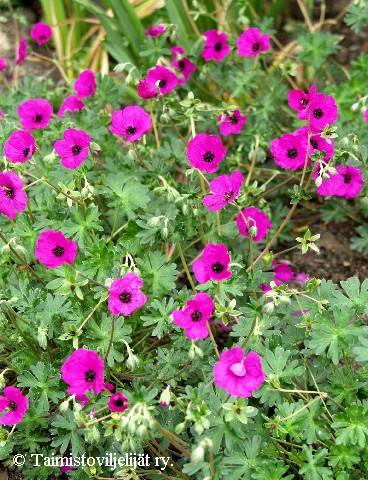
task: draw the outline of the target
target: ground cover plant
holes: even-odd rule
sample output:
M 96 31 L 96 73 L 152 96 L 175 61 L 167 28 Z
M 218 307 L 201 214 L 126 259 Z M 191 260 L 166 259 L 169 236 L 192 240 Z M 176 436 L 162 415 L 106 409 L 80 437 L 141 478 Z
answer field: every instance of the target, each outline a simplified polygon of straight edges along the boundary
M 256 9 L 257 2 L 226 1 L 216 6 L 169 2 L 142 23 L 124 3 L 110 2 L 118 13 L 108 24 L 104 12 L 83 1 L 106 29 L 112 71 L 109 76 L 88 69 L 56 82 L 45 77 L 18 78 L 18 69 L 32 58 L 35 47 L 51 43 L 56 26 L 38 22 L 24 36 L 20 35 L 16 58 L 0 58 L 2 81 L 0 132 L 2 151 L 0 174 L 0 366 L 0 458 L 3 466 L 25 479 L 72 478 L 176 479 L 359 480 L 368 478 L 367 326 L 368 279 L 342 277 L 338 283 L 291 268 L 286 257 L 292 250 L 302 257 L 318 250 L 321 233 L 314 224 L 299 226 L 295 219 L 312 209 L 327 225 L 353 219 L 352 248 L 367 255 L 367 148 L 368 132 L 367 55 L 362 53 L 347 67 L 335 60 L 341 38 L 328 29 L 344 16 L 329 22 L 323 3 L 316 18 L 309 2 L 297 1 L 303 21 L 289 20 L 284 28 L 291 36 L 285 45 L 275 27 L 285 1 Z M 121 53 L 113 36 L 121 18 L 129 18 L 146 33 L 133 50 L 128 50 L 134 27 Z M 356 31 L 368 22 L 365 2 L 353 2 L 345 11 L 345 23 Z M 127 50 L 132 57 L 116 64 Z

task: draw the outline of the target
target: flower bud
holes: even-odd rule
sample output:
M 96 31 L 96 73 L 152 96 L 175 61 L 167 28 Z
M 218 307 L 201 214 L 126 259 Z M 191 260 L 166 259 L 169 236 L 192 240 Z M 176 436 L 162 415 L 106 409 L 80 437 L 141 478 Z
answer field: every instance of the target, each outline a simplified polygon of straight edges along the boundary
M 175 433 L 179 435 L 180 434 L 182 433 L 185 427 L 185 422 L 178 424 L 175 428 Z
M 258 230 L 256 226 L 254 225 L 249 228 L 248 229 L 249 234 L 251 238 L 253 238 L 257 236 Z

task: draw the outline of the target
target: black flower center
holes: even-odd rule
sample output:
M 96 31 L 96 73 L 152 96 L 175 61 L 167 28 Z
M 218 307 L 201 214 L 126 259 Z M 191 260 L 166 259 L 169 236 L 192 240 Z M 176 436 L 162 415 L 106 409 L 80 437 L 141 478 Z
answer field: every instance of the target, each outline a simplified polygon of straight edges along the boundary
M 93 382 L 95 378 L 96 374 L 93 370 L 89 370 L 85 372 L 85 380 L 88 382 Z
M 183 60 L 181 60 L 178 62 L 179 72 L 182 72 L 185 68 L 185 64 Z
M 313 112 L 313 116 L 317 119 L 318 119 L 322 118 L 323 114 L 323 111 L 320 109 L 315 109 Z
M 220 51 L 222 48 L 222 44 L 219 42 L 214 45 L 214 50 L 216 51 Z
M 304 98 L 303 97 L 300 101 L 300 103 L 303 107 L 304 106 L 308 105 L 309 101 L 308 99 Z
M 293 149 L 289 149 L 287 153 L 287 156 L 290 158 L 296 158 L 297 156 L 297 151 L 294 147 Z
M 137 130 L 136 128 L 132 126 L 128 126 L 126 130 L 126 134 L 129 135 L 133 135 Z
M 317 149 L 318 145 L 315 139 L 314 141 L 313 138 L 310 142 L 314 149 Z
M 8 407 L 11 411 L 15 411 L 17 408 L 17 404 L 15 402 L 11 401 L 10 401 L 8 405 Z
M 13 199 L 14 197 L 14 192 L 13 188 L 9 187 L 5 187 L 7 186 L 3 187 L 5 191 L 5 196 L 8 198 Z
M 114 401 L 114 405 L 118 407 L 122 407 L 124 404 L 124 403 L 123 399 L 120 398 Z
M 233 191 L 229 191 L 231 192 L 226 193 L 225 198 L 226 201 L 229 201 L 233 194 Z
M 44 117 L 40 114 L 36 114 L 34 118 L 34 122 L 37 123 L 41 122 L 43 118 Z
M 58 246 L 51 251 L 53 252 L 55 256 L 60 257 L 64 254 L 64 248 L 60 246 Z
M 351 176 L 349 174 L 345 174 L 344 176 L 343 174 L 344 179 L 344 183 L 347 184 L 349 184 L 351 181 Z
M 191 315 L 192 320 L 196 322 L 201 320 L 202 318 L 202 314 L 201 312 L 197 310 L 198 311 L 194 311 Z
M 258 42 L 257 42 L 253 44 L 252 49 L 254 52 L 258 51 L 260 47 L 260 43 Z
M 131 294 L 128 292 L 124 292 L 119 295 L 119 300 L 120 298 L 121 302 L 125 303 L 129 303 L 131 299 Z
M 221 273 L 223 271 L 224 267 L 223 265 L 218 262 L 214 264 L 213 263 L 212 268 L 213 272 L 217 273 Z
M 41 40 L 45 40 L 47 38 L 43 35 L 40 35 L 39 39 Z
M 82 148 L 78 145 L 74 145 L 71 150 L 72 150 L 73 155 L 75 156 L 79 154 L 81 152 Z
M 229 122 L 234 125 L 238 123 L 239 119 L 237 116 L 234 115 L 229 117 Z
M 210 163 L 214 160 L 214 156 L 215 157 L 213 153 L 209 151 L 208 151 L 204 154 L 203 158 L 205 162 Z
M 27 149 L 26 147 L 23 151 L 23 154 L 25 158 L 28 156 L 30 150 L 31 149 L 27 147 Z
M 166 86 L 167 82 L 167 80 L 165 79 L 163 79 L 159 81 L 158 85 L 160 88 L 164 88 Z

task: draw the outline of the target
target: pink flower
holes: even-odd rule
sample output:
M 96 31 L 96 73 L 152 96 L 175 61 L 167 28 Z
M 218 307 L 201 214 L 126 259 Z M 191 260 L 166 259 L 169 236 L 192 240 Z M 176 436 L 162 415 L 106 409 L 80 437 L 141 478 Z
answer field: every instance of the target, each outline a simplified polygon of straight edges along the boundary
M 18 51 L 18 57 L 15 61 L 15 64 L 18 65 L 23 62 L 26 58 L 28 54 L 27 53 L 27 43 L 23 35 L 22 35 L 20 39 L 20 41 Z
M 171 71 L 167 68 L 163 66 L 157 66 L 147 72 L 147 77 L 140 82 L 138 86 L 138 94 L 143 98 L 152 98 L 158 95 L 158 91 L 160 96 L 171 92 L 177 85 L 179 80 L 177 76 Z
M 175 46 L 170 49 L 173 55 L 174 60 L 175 60 L 179 57 L 185 53 L 185 49 L 179 46 Z
M 189 80 L 192 73 L 196 70 L 196 66 L 186 57 L 179 58 L 181 59 L 174 58 L 171 65 L 178 73 L 179 75 L 178 80 L 178 84 L 184 84 Z
M 230 262 L 230 257 L 226 246 L 222 244 L 215 245 L 213 244 L 209 244 L 203 249 L 202 258 L 194 261 L 193 266 L 193 271 L 196 278 L 199 283 L 205 283 L 209 280 L 220 281 L 229 279 L 233 275 L 228 269 Z
M 233 348 L 221 354 L 219 360 L 214 366 L 214 381 L 215 385 L 226 390 L 230 395 L 249 398 L 255 390 L 259 389 L 261 385 L 265 380 L 265 375 L 262 369 L 261 360 L 257 353 L 253 352 L 249 352 L 244 358 L 243 350 L 239 347 L 233 347 Z
M 226 33 L 219 33 L 215 30 L 210 30 L 202 34 L 207 38 L 204 44 L 204 48 L 202 52 L 202 56 L 205 61 L 209 61 L 213 60 L 220 61 L 226 57 L 230 51 L 230 47 L 228 46 Z
M 239 56 L 244 57 L 255 57 L 259 55 L 263 51 L 267 51 L 270 47 L 270 39 L 268 34 L 262 34 L 258 28 L 249 28 L 242 33 L 239 37 L 237 43 L 238 52 Z
M 18 115 L 21 119 L 20 124 L 25 128 L 29 130 L 34 130 L 44 128 L 48 126 L 52 117 L 53 109 L 52 105 L 46 100 L 42 99 L 29 99 L 22 103 L 18 108 Z
M 310 278 L 307 274 L 303 273 L 299 273 L 295 275 L 295 281 L 298 283 L 305 284 Z
M 248 207 L 241 212 L 237 217 L 236 220 L 238 227 L 240 233 L 246 237 L 250 237 L 250 231 L 251 227 L 255 227 L 255 236 L 252 237 L 253 241 L 257 242 L 265 238 L 266 235 L 271 228 L 271 223 L 267 215 L 262 212 L 255 207 Z
M 37 259 L 49 269 L 59 267 L 65 263 L 72 264 L 75 260 L 77 249 L 77 243 L 72 240 L 68 240 L 61 231 L 46 230 L 40 234 L 37 241 L 35 255 Z
M 13 220 L 16 216 L 17 212 L 22 212 L 25 210 L 27 203 L 27 195 L 23 190 L 24 184 L 23 180 L 14 173 L 10 171 L 6 172 L 7 173 L 0 172 L 0 212 Z
M 148 99 L 155 98 L 158 94 L 155 83 L 148 80 L 148 78 L 145 78 L 139 82 L 137 89 L 137 92 L 140 97 L 144 99 Z
M 234 110 L 230 114 L 226 114 L 225 118 L 221 122 L 222 115 L 219 115 L 217 120 L 220 122 L 221 120 L 220 127 L 220 132 L 223 136 L 227 136 L 231 134 L 239 134 L 242 128 L 247 121 L 247 117 L 242 115 L 239 110 Z
M 210 183 L 210 189 L 215 195 L 208 195 L 203 198 L 203 204 L 208 210 L 215 211 L 225 207 L 228 203 L 232 201 L 239 195 L 240 189 L 244 180 L 243 176 L 240 171 L 233 171 L 230 176 L 225 174 L 220 176 L 211 182 Z
M 74 89 L 76 92 L 78 98 L 92 97 L 94 95 L 96 88 L 95 75 L 93 71 L 89 70 L 84 70 L 86 71 L 81 72 L 78 78 L 74 84 Z
M 0 119 L 3 119 L 4 118 L 4 114 L 2 109 L 0 109 Z
M 112 395 L 111 394 L 110 399 L 108 405 L 111 411 L 117 412 L 121 412 L 127 409 L 128 407 L 128 399 L 122 394 L 120 393 L 116 393 Z
M 185 310 L 174 310 L 172 314 L 174 323 L 180 327 L 184 328 L 186 337 L 192 340 L 195 340 L 207 338 L 209 334 L 207 324 L 213 314 L 215 307 L 213 300 L 205 293 L 197 293 L 193 299 L 188 301 L 184 309 Z
M 326 155 L 323 160 L 326 162 L 332 158 L 334 154 L 334 139 L 330 139 L 330 145 L 326 139 L 321 136 L 319 132 L 313 133 L 312 131 L 312 135 L 310 140 L 310 144 L 313 148 L 313 152 L 310 147 L 310 153 L 313 153 L 314 150 L 325 151 Z M 300 133 L 305 135 L 305 142 L 307 142 L 308 134 L 308 128 L 309 127 L 305 126 L 294 132 L 294 135 Z
M 284 263 L 277 264 L 275 260 L 273 260 L 272 265 L 273 263 L 274 276 L 272 280 L 274 281 L 277 286 L 278 286 L 282 283 L 287 283 L 292 279 L 293 275 L 293 273 L 288 264 Z M 270 285 L 262 284 L 262 291 L 265 292 L 272 290 L 272 288 Z
M 64 363 L 61 368 L 61 376 L 64 382 L 69 385 L 67 392 L 68 394 L 83 395 L 89 390 L 92 389 L 96 395 L 102 392 L 104 376 L 104 362 L 95 351 L 85 349 L 81 348 L 73 352 Z
M 308 132 L 302 131 L 297 131 L 292 134 L 284 134 L 281 138 L 277 138 L 272 141 L 270 149 L 275 161 L 275 163 L 283 168 L 287 168 L 291 170 L 295 170 L 301 168 L 303 168 L 306 161 L 308 148 L 307 143 Z M 310 144 L 309 153 L 310 155 L 314 152 L 313 148 Z M 307 162 L 310 162 L 309 158 Z
M 114 316 L 120 314 L 127 316 L 145 304 L 147 300 L 146 295 L 139 290 L 143 286 L 143 282 L 135 273 L 129 272 L 123 278 L 119 278 L 112 282 L 109 288 L 108 308 Z
M 302 313 L 298 310 L 294 312 L 295 315 L 299 317 L 301 314 Z M 303 314 L 307 313 L 311 310 L 303 310 Z
M 28 408 L 29 404 L 27 397 L 24 396 L 18 388 L 12 386 L 4 387 L 4 392 L 5 396 L 0 396 L 0 410 L 2 413 L 5 409 L 7 411 L 0 419 L 0 425 L 14 425 L 19 423 L 23 418 Z
M 191 166 L 207 173 L 213 173 L 217 171 L 219 163 L 226 157 L 226 149 L 223 145 L 220 137 L 216 135 L 199 134 L 189 141 L 186 153 L 188 159 Z
M 62 158 L 61 163 L 64 167 L 72 169 L 78 168 L 88 155 L 91 138 L 87 133 L 82 130 L 68 129 L 63 133 L 64 140 L 57 140 L 54 145 L 54 148 L 57 154 Z
M 35 24 L 33 29 L 30 33 L 31 38 L 32 38 L 40 45 L 47 42 L 51 39 L 52 34 L 52 30 L 50 26 L 47 24 L 40 22 L 39 22 Z
M 306 93 L 299 89 L 295 90 L 289 92 L 288 97 L 288 103 L 291 108 L 297 111 L 300 119 L 300 112 L 308 111 L 309 107 L 309 103 L 311 99 L 316 92 L 316 86 L 317 85 L 313 84 L 307 93 Z
M 8 66 L 7 67 L 7 62 L 5 58 L 0 57 L 0 71 L 1 71 L 5 70 Z
M 69 458 L 68 460 L 69 466 L 67 465 L 60 467 L 59 466 L 59 471 L 62 473 L 64 473 L 68 471 L 72 471 L 77 469 L 70 466 L 73 464 L 73 460 L 71 456 L 69 461 Z
M 365 120 L 368 124 L 368 109 L 366 109 L 364 113 L 365 119 Z
M 365 182 L 361 174 L 362 170 L 356 167 L 346 165 L 345 167 L 341 166 L 336 166 L 337 174 L 330 174 L 330 178 L 327 180 L 323 180 L 321 185 L 317 189 L 318 194 L 322 196 L 338 196 L 348 198 L 354 198 L 359 195 Z M 316 178 L 317 173 L 315 173 Z
M 67 110 L 71 111 L 74 116 L 74 112 L 78 110 L 78 111 L 82 110 L 85 106 L 84 102 L 76 96 L 68 96 L 64 101 L 61 106 L 57 114 L 58 117 L 63 117 L 65 113 Z
M 152 128 L 152 124 L 150 115 L 144 111 L 140 106 L 129 106 L 121 110 L 115 111 L 112 115 L 112 124 L 109 128 L 112 133 L 124 136 L 127 142 L 133 142 L 139 139 Z
M 299 118 L 310 122 L 310 126 L 313 131 L 318 132 L 322 131 L 326 126 L 326 125 L 330 125 L 338 119 L 338 108 L 334 99 L 332 96 L 327 96 L 321 93 L 314 93 L 310 99 L 309 104 L 309 109 L 303 110 L 299 112 Z
M 7 159 L 13 163 L 24 162 L 31 158 L 33 154 L 36 150 L 35 141 L 34 137 L 26 130 L 19 130 L 11 134 L 9 138 L 6 142 L 4 146 L 4 153 Z
M 150 36 L 157 38 L 159 34 L 160 35 L 164 33 L 165 33 L 166 29 L 164 25 L 160 25 L 156 26 L 149 26 L 146 30 L 145 34 L 147 37 Z

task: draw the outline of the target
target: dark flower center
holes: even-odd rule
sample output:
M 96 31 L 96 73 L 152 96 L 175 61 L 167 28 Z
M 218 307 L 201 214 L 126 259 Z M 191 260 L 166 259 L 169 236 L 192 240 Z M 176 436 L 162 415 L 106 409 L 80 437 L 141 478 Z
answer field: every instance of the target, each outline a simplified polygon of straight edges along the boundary
M 208 151 L 204 154 L 203 158 L 205 162 L 209 163 L 213 161 L 215 156 L 214 155 L 212 152 Z
M 15 411 L 17 408 L 17 404 L 15 402 L 11 401 L 10 401 L 8 405 L 8 407 L 11 411 Z
M 41 40 L 45 40 L 47 38 L 43 35 L 40 35 L 39 39 Z
M 218 262 L 214 264 L 213 263 L 212 268 L 213 272 L 217 273 L 221 273 L 223 271 L 224 267 L 223 265 Z
M 167 82 L 167 80 L 165 79 L 163 79 L 159 81 L 158 85 L 160 88 L 164 88 L 166 86 Z
M 123 399 L 120 398 L 114 401 L 114 405 L 118 407 L 122 407 L 124 404 L 124 403 Z
M 179 72 L 181 72 L 185 69 L 185 65 L 184 61 L 181 60 L 178 62 Z
M 317 109 L 313 111 L 313 116 L 317 119 L 318 119 L 322 118 L 323 114 L 323 111 L 321 109 Z
M 215 51 L 220 51 L 222 48 L 222 44 L 219 42 L 220 43 L 216 43 L 213 48 L 214 48 Z
M 314 149 L 317 149 L 318 145 L 316 141 L 317 140 L 311 140 L 310 142 Z
M 345 174 L 344 176 L 343 174 L 344 179 L 344 183 L 347 184 L 349 184 L 351 181 L 351 176 L 349 174 Z
M 230 123 L 234 125 L 238 123 L 239 119 L 237 116 L 233 115 L 234 116 L 230 116 L 229 121 Z
M 82 150 L 80 146 L 78 145 L 73 145 L 72 150 L 72 154 L 74 155 L 78 155 Z
M 125 303 L 129 303 L 131 299 L 131 294 L 128 292 L 124 292 L 119 295 L 119 300 L 120 298 L 121 302 Z
M 9 187 L 5 187 L 7 186 L 3 187 L 5 191 L 5 196 L 8 198 L 13 199 L 14 197 L 14 192 L 13 188 Z
M 294 147 L 293 149 L 289 149 L 287 153 L 287 156 L 290 158 L 296 158 L 297 156 L 297 151 Z
M 226 193 L 225 198 L 226 201 L 229 201 L 233 194 L 233 191 L 229 191 L 231 192 Z
M 260 47 L 260 43 L 258 42 L 257 42 L 253 44 L 252 49 L 254 52 L 258 51 Z
M 198 311 L 194 311 L 191 315 L 192 320 L 196 322 L 196 321 L 200 321 L 202 318 L 202 314 L 201 312 L 197 310 Z
M 303 97 L 300 101 L 300 103 L 303 107 L 304 106 L 308 105 L 309 101 L 308 99 L 304 98 Z
M 85 380 L 88 382 L 93 382 L 95 378 L 96 374 L 93 370 L 89 370 L 85 372 Z
M 55 256 L 60 257 L 64 254 L 64 248 L 60 246 L 58 246 L 51 251 L 53 252 Z
M 23 151 L 23 154 L 25 158 L 28 156 L 30 150 L 31 149 L 27 147 L 27 149 L 26 147 Z
M 34 118 L 34 122 L 37 123 L 41 122 L 43 117 L 42 115 L 38 114 L 36 114 Z
M 129 135 L 133 135 L 136 131 L 137 129 L 136 128 L 132 126 L 128 126 L 126 130 L 126 134 Z

